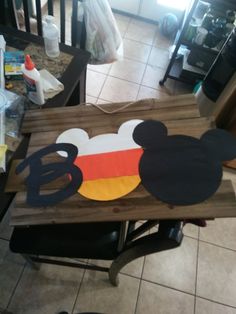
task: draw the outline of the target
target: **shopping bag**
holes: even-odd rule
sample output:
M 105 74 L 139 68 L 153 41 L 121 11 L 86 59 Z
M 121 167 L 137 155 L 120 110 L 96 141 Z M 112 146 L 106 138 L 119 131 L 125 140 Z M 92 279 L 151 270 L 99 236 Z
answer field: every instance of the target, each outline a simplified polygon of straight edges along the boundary
M 91 53 L 91 58 L 89 63 L 94 64 L 99 64 L 110 63 L 120 59 L 123 55 L 123 46 L 122 39 L 110 6 L 107 0 L 87 0 L 83 1 L 84 15 L 86 31 L 86 50 Z

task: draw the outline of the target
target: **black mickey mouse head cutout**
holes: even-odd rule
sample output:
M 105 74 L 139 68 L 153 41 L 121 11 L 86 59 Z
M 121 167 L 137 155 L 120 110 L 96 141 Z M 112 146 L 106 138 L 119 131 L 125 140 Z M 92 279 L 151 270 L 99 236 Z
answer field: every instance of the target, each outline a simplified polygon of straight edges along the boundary
M 189 136 L 181 135 L 168 136 L 168 132 L 166 126 L 159 121 L 147 120 L 136 126 L 133 133 L 134 141 L 138 144 L 143 147 L 144 151 L 139 164 L 139 172 L 143 185 L 149 193 L 162 201 L 172 205 L 189 205 L 199 203 L 207 199 L 216 192 L 221 182 L 222 176 L 222 161 L 227 161 L 236 158 L 236 139 L 225 130 L 217 129 L 210 130 L 203 134 L 200 140 Z

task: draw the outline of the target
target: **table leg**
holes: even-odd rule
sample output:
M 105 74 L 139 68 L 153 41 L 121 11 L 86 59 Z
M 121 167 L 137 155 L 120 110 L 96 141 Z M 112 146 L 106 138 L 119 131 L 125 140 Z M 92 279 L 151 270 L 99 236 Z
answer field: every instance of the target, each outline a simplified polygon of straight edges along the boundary
M 67 105 L 70 106 L 72 106 L 85 103 L 86 101 L 86 69 L 84 69 L 81 75 L 80 80 L 74 90 L 69 100 Z
M 0 221 L 1 221 L 6 212 L 10 205 L 16 194 L 15 192 L 10 193 L 6 193 L 5 191 L 6 183 L 7 185 L 8 176 L 13 158 L 11 158 L 11 159 L 7 165 L 6 173 L 4 173 L 0 174 L 0 201 L 1 199 L 0 208 Z M 13 155 L 14 159 L 21 159 L 25 157 L 27 150 L 30 138 L 30 136 L 25 136 L 16 151 Z
M 81 78 L 79 84 L 79 90 L 80 100 L 80 104 L 85 103 L 86 103 L 86 79 L 87 69 L 85 68 L 82 73 L 81 76 Z

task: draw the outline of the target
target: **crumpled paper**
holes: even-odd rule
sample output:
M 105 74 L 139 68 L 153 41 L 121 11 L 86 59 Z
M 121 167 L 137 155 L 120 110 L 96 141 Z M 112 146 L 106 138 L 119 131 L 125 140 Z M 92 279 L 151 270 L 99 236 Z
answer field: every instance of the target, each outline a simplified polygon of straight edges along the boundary
M 43 90 L 44 96 L 45 99 L 49 99 L 52 98 L 59 93 L 64 90 L 64 85 L 58 80 L 48 71 L 45 69 L 43 69 L 38 72 L 40 72 Z

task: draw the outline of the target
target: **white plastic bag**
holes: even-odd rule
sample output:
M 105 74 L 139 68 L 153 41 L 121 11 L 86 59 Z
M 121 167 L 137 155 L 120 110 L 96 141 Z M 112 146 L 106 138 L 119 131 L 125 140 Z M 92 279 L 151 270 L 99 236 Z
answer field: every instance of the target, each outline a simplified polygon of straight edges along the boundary
M 123 56 L 123 45 L 121 36 L 112 12 L 109 4 L 107 0 L 85 0 L 83 2 L 85 23 L 86 29 L 86 50 L 91 53 L 91 59 L 89 63 L 94 64 L 99 64 L 110 63 L 115 61 L 119 59 Z

